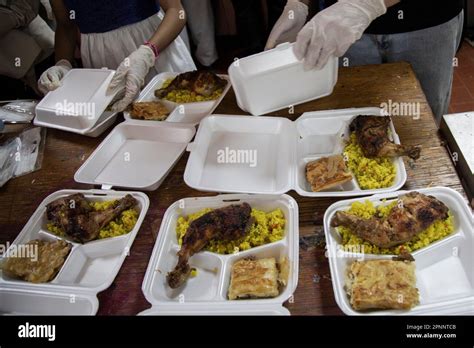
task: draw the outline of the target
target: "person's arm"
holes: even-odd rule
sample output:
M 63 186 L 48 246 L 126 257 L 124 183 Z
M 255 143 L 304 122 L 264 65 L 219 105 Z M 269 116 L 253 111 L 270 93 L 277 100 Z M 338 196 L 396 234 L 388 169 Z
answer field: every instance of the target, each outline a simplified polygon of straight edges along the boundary
M 352 44 L 361 38 L 364 32 L 375 19 L 383 15 L 387 12 L 387 7 L 393 6 L 400 2 L 399 0 L 339 0 L 334 4 L 325 9 L 312 18 L 298 34 L 294 50 L 296 57 L 300 60 L 304 60 L 305 68 L 310 69 L 314 68 L 320 69 L 325 65 L 331 56 L 340 57 L 347 51 Z
M 310 0 L 288 0 L 284 8 L 280 17 L 273 27 L 265 46 L 265 50 L 271 49 L 283 42 L 295 42 L 298 32 L 302 29 L 306 22 L 309 10 Z
M 390 7 L 395 5 L 401 1 L 399 0 L 384 0 L 385 2 L 386 7 Z M 311 0 L 298 0 L 308 6 L 310 5 Z
M 125 110 L 133 101 L 139 93 L 141 88 L 144 84 L 146 76 L 159 57 L 159 53 L 168 47 L 179 35 L 186 23 L 186 17 L 185 12 L 180 0 L 163 0 L 159 2 L 166 13 L 163 20 L 152 37 L 145 44 L 141 46 L 121 63 L 116 72 L 108 88 L 108 93 L 115 93 L 119 96 L 117 101 L 112 105 L 112 110 L 117 112 Z
M 55 54 L 56 64 L 45 71 L 40 77 L 38 81 L 38 89 L 44 94 L 56 89 L 61 85 L 61 80 L 72 68 L 72 64 L 74 61 L 74 54 L 76 46 L 77 36 L 77 27 L 73 20 L 70 19 L 68 11 L 64 4 L 63 0 L 51 0 L 52 9 L 57 22 L 57 26 L 55 34 Z
M 16 17 L 13 12 L 7 9 L 0 9 L 0 38 L 1 38 L 12 30 L 16 28 L 17 24 Z
M 385 0 L 385 3 L 386 7 L 391 7 L 399 3 L 401 1 L 399 0 Z
M 16 0 L 16 1 L 9 3 L 5 6 L 0 6 L 0 37 L 2 37 L 12 30 L 27 27 L 32 20 L 38 15 L 39 7 L 39 0 L 30 1 L 32 0 Z
M 186 18 L 185 11 L 180 0 L 161 0 L 159 5 L 163 8 L 165 15 L 163 20 L 154 34 L 149 40 L 149 42 L 156 46 L 161 52 L 171 43 L 176 39 L 185 26 L 186 22 Z
M 70 19 L 70 15 L 63 1 L 64 0 L 51 0 L 52 9 L 57 22 L 57 26 L 55 34 L 55 54 L 56 62 L 63 60 L 66 60 L 72 64 L 74 60 L 74 55 L 77 42 L 77 35 L 78 31 L 77 26 L 74 21 Z

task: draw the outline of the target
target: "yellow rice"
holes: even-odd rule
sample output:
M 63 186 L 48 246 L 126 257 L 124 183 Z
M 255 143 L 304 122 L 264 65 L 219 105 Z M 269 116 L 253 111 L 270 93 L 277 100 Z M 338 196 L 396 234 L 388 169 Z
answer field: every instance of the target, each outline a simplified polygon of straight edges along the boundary
M 163 99 L 173 102 L 178 103 L 190 103 L 197 102 L 210 101 L 218 99 L 223 93 L 223 89 L 218 89 L 211 95 L 207 97 L 188 90 L 175 90 L 168 93 Z M 169 86 L 169 85 L 175 78 L 170 78 L 164 82 L 161 88 L 165 88 Z
M 120 236 L 128 233 L 132 231 L 137 221 L 139 215 L 137 210 L 132 208 L 127 210 L 123 211 L 119 217 L 112 221 L 100 230 L 98 239 L 102 239 Z M 117 201 L 112 200 L 111 201 L 97 202 L 90 202 L 89 205 L 97 211 L 102 211 L 109 208 L 111 206 Z M 47 229 L 54 234 L 64 237 L 65 235 L 64 231 L 60 228 L 51 223 L 47 223 Z
M 285 226 L 286 221 L 283 212 L 279 209 L 266 213 L 260 210 L 252 209 L 251 214 L 254 220 L 247 235 L 239 240 L 231 241 L 227 241 L 211 240 L 205 250 L 222 254 L 230 254 L 281 240 L 284 236 Z M 181 245 L 184 236 L 191 222 L 212 210 L 208 208 L 187 216 L 180 216 L 177 221 L 176 231 L 178 242 Z
M 344 154 L 347 160 L 348 167 L 355 176 L 361 189 L 377 189 L 389 187 L 393 185 L 396 175 L 396 169 L 392 159 L 386 157 L 384 158 L 368 158 L 364 156 L 361 147 L 357 142 L 355 133 L 352 133 L 349 141 L 344 150 Z
M 404 252 L 410 253 L 427 246 L 434 242 L 443 238 L 454 232 L 454 226 L 453 217 L 450 212 L 448 218 L 444 220 L 439 220 L 417 235 L 410 241 L 395 247 L 389 248 L 381 248 L 374 245 L 353 234 L 350 228 L 342 227 L 337 228 L 342 240 L 341 244 L 351 250 L 355 246 L 362 246 L 362 251 L 367 254 L 383 254 L 398 255 Z M 368 200 L 364 202 L 356 202 L 352 203 L 351 208 L 346 212 L 360 217 L 368 219 L 374 216 L 378 216 L 382 218 L 387 217 L 391 210 L 397 203 L 397 201 L 387 204 L 383 204 L 375 207 L 372 202 Z

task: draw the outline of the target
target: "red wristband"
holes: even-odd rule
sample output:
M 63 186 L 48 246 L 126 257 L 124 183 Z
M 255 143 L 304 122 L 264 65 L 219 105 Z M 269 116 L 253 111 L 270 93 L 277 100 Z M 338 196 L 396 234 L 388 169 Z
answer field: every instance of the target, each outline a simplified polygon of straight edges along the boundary
M 147 42 L 146 40 L 145 45 L 151 48 L 155 56 L 156 59 L 159 55 L 159 51 L 158 47 L 154 44 L 148 41 Z

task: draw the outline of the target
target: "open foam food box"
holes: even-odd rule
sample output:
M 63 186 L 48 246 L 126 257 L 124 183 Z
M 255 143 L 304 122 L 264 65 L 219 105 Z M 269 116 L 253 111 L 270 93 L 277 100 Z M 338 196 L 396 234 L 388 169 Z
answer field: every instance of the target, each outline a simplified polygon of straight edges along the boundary
M 288 315 L 289 311 L 283 306 L 284 302 L 291 297 L 297 286 L 298 278 L 298 254 L 299 243 L 298 206 L 294 199 L 286 195 L 277 196 L 265 195 L 231 194 L 212 197 L 182 199 L 176 202 L 168 208 L 164 216 L 142 286 L 143 293 L 152 307 L 139 315 Z M 192 256 L 190 260 L 190 266 L 197 269 L 197 275 L 191 278 L 179 289 L 170 289 L 166 280 L 166 274 L 175 267 L 177 260 L 177 253 L 180 249 L 177 239 L 176 226 L 179 217 L 200 211 L 205 208 L 219 208 L 234 204 L 239 204 L 244 202 L 250 204 L 254 208 L 268 212 L 278 209 L 282 210 L 286 219 L 284 235 L 282 240 L 229 255 L 223 255 L 206 251 L 202 251 Z M 264 299 L 254 299 L 228 300 L 227 296 L 232 266 L 236 261 L 249 257 L 262 258 L 273 257 L 278 262 L 281 257 L 286 257 L 289 261 L 289 274 L 287 285 L 281 289 L 279 297 Z
M 283 43 L 275 48 L 247 57 L 235 60 L 228 69 L 229 76 L 235 93 L 238 106 L 243 110 L 248 112 L 255 116 L 271 113 L 271 112 L 300 104 L 330 95 L 336 85 L 338 76 L 338 58 L 330 57 L 327 64 L 321 69 L 306 70 L 302 61 L 298 60 L 293 51 L 293 44 Z
M 101 69 L 71 69 L 64 77 L 61 81 L 61 86 L 47 94 L 36 107 L 36 116 L 34 122 L 35 125 L 45 127 L 54 128 L 92 137 L 97 137 L 110 126 L 114 123 L 118 113 L 105 110 L 112 101 L 116 94 L 107 94 L 107 88 L 115 73 L 115 70 Z
M 157 189 L 183 154 L 188 144 L 196 134 L 194 125 L 178 124 L 167 122 L 154 122 L 148 123 L 140 122 L 135 121 L 127 121 L 116 126 L 78 170 L 74 177 L 76 182 L 102 186 L 103 189 L 111 189 L 112 187 L 133 189 L 141 191 L 153 191 Z
M 349 124 L 356 115 L 384 115 L 383 110 L 378 108 L 355 108 L 347 109 L 322 111 L 306 113 L 294 122 L 282 117 L 257 117 L 226 115 L 211 115 L 202 121 L 195 139 L 187 148 L 191 152 L 184 175 L 185 182 L 191 187 L 204 191 L 263 194 L 282 194 L 294 189 L 300 196 L 317 197 L 340 197 L 366 195 L 396 191 L 403 186 L 407 178 L 405 166 L 402 157 L 392 159 L 396 169 L 396 176 L 392 186 L 380 189 L 364 190 L 360 188 L 355 178 L 351 181 L 337 187 L 318 192 L 312 192 L 305 176 L 305 170 L 307 163 L 326 156 L 343 153 L 345 141 L 349 135 Z M 392 122 L 391 122 L 389 132 L 394 143 L 401 144 Z
M 159 101 L 167 108 L 170 113 L 165 121 L 141 120 L 136 120 L 131 117 L 130 112 L 126 111 L 124 113 L 125 120 L 133 120 L 136 122 L 141 122 L 146 124 L 158 122 L 183 123 L 197 125 L 205 117 L 213 113 L 213 112 L 221 102 L 231 87 L 231 84 L 227 75 L 217 75 L 221 78 L 227 81 L 227 83 L 222 93 L 218 99 L 209 101 L 186 103 L 181 104 L 166 100 L 157 98 L 154 93 L 158 89 L 168 80 L 176 77 L 180 73 L 174 72 L 166 72 L 156 75 L 141 92 L 139 96 L 135 102 L 140 102 Z
M 60 238 L 48 232 L 45 213 L 47 204 L 59 198 L 79 192 L 84 193 L 86 199 L 104 201 L 123 198 L 128 193 L 138 200 L 140 213 L 134 229 L 126 235 L 88 242 L 83 245 L 75 243 L 67 259 L 54 280 L 44 284 L 34 284 L 12 279 L 0 273 L 0 313 L 11 314 L 58 314 L 91 315 L 96 313 L 98 308 L 97 293 L 109 287 L 119 270 L 143 221 L 149 205 L 149 198 L 142 192 L 111 191 L 112 187 L 136 189 L 141 191 L 152 190 L 158 188 L 185 150 L 195 133 L 195 127 L 191 125 L 164 123 L 143 124 L 127 121 L 116 126 L 75 174 L 76 181 L 96 185 L 101 185 L 102 189 L 86 191 L 66 190 L 55 192 L 44 200 L 15 240 L 11 247 L 36 239 L 52 240 Z
M 352 308 L 345 290 L 345 285 L 347 270 L 350 264 L 357 260 L 390 259 L 395 255 L 378 255 L 349 252 L 340 249 L 341 237 L 335 228 L 329 225 L 336 211 L 343 211 L 349 209 L 352 203 L 358 201 L 371 200 L 375 206 L 389 204 L 408 192 L 402 191 L 392 193 L 376 195 L 367 198 L 338 201 L 327 209 L 324 218 L 324 226 L 332 280 L 336 301 L 343 312 L 349 315 L 474 315 L 474 262 L 473 258 L 474 242 L 472 219 L 472 213 L 462 196 L 457 192 L 449 188 L 439 187 L 415 190 L 421 193 L 433 196 L 443 202 L 449 209 L 454 218 L 454 232 L 448 236 L 412 253 L 415 260 L 416 274 L 416 285 L 419 291 L 420 304 L 409 310 L 356 311 Z
M 20 245 L 36 239 L 47 241 L 63 239 L 72 244 L 72 248 L 63 265 L 52 281 L 38 284 L 11 278 L 0 270 L 0 313 L 18 315 L 94 315 L 98 309 L 97 293 L 106 289 L 112 284 L 124 261 L 140 228 L 149 206 L 149 199 L 144 193 L 136 192 L 61 190 L 50 195 L 42 202 L 20 233 L 10 246 L 9 250 L 16 248 Z M 139 217 L 132 231 L 125 235 L 92 241 L 82 244 L 75 243 L 68 239 L 57 236 L 48 231 L 47 226 L 46 207 L 48 203 L 75 193 L 82 193 L 88 201 L 108 201 L 122 198 L 127 194 L 132 195 L 138 202 Z

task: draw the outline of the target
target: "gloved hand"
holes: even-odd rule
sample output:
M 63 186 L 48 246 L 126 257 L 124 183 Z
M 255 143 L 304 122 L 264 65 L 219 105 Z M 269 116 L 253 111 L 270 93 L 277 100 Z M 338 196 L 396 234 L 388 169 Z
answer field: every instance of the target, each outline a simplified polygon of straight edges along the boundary
M 270 34 L 265 47 L 265 50 L 271 49 L 284 42 L 295 42 L 298 33 L 305 24 L 308 14 L 308 6 L 305 4 L 297 0 L 288 0 L 282 14 L 274 26 Z
M 54 90 L 60 87 L 62 78 L 66 75 L 68 71 L 72 69 L 72 66 L 70 62 L 64 59 L 62 59 L 56 63 L 56 65 L 51 67 L 44 72 L 43 73 L 38 81 L 38 87 L 40 91 L 44 94 L 46 94 L 50 91 Z
M 320 69 L 325 66 L 329 59 L 333 55 L 339 57 L 343 55 L 349 48 L 354 43 L 359 39 L 374 19 L 386 13 L 387 9 L 384 0 L 339 0 L 337 3 L 320 12 L 312 19 L 307 23 L 297 36 L 297 41 L 294 47 L 294 52 L 299 61 L 304 59 L 305 69 Z
M 115 100 L 117 100 L 112 106 L 112 111 L 117 112 L 124 111 L 133 101 L 138 95 L 144 84 L 145 78 L 149 71 L 154 65 L 156 60 L 155 55 L 152 49 L 146 45 L 142 45 L 123 61 L 118 68 L 108 88 L 108 93 L 117 93 Z

